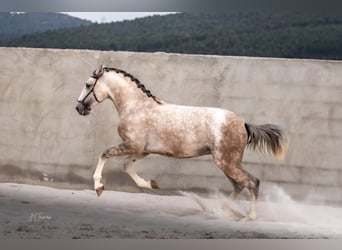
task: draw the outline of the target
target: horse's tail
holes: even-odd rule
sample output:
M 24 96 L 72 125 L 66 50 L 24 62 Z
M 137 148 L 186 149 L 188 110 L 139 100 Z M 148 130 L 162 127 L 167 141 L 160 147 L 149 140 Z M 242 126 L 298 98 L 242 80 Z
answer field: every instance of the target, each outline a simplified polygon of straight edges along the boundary
M 251 148 L 254 150 L 258 150 L 263 153 L 268 154 L 273 154 L 277 159 L 281 160 L 284 158 L 288 145 L 288 139 L 285 131 L 276 125 L 270 124 L 266 124 L 258 126 L 245 123 L 245 127 L 247 131 L 248 137 L 247 143 L 247 147 Z

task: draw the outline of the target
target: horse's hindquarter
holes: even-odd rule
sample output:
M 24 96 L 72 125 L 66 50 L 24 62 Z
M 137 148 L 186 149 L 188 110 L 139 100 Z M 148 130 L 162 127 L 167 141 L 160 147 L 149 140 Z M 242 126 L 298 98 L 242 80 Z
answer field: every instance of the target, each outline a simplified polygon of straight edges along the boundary
M 213 148 L 223 138 L 222 129 L 224 126 L 228 124 L 234 115 L 235 114 L 227 110 L 217 108 L 195 107 L 174 105 L 170 104 L 163 104 L 150 111 L 149 118 L 147 123 L 149 127 L 147 131 L 146 138 L 145 153 L 153 153 L 182 158 L 189 157 L 194 157 L 207 154 L 210 154 Z

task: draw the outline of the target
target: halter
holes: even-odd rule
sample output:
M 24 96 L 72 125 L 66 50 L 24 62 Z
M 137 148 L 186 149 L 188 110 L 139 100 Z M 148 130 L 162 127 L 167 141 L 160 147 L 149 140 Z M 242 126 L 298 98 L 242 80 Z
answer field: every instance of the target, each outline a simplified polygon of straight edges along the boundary
M 85 108 L 86 106 L 85 101 L 88 96 L 92 93 L 93 93 L 94 98 L 99 104 L 100 102 L 96 96 L 94 89 L 96 85 L 99 78 L 99 77 L 92 75 L 94 76 L 90 76 L 95 79 L 96 79 L 96 80 L 91 89 L 85 96 L 82 100 L 77 100 L 77 102 L 82 104 Z

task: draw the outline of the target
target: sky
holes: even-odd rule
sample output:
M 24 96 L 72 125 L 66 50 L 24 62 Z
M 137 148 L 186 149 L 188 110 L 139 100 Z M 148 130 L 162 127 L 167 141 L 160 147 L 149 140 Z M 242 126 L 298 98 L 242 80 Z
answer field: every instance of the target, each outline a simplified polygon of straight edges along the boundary
M 63 13 L 80 18 L 89 20 L 93 22 L 104 23 L 109 22 L 113 22 L 127 20 L 134 20 L 132 19 L 143 17 L 155 15 L 162 15 L 174 13 L 176 12 L 61 12 Z

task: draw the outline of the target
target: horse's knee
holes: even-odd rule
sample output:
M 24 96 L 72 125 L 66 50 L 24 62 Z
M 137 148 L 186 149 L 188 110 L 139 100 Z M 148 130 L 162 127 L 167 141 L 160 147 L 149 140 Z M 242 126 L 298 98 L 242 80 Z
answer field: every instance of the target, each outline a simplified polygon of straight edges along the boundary
M 111 157 L 109 148 L 108 150 L 106 150 L 101 154 L 100 159 L 102 160 L 106 160 L 110 158 Z
M 123 169 L 126 173 L 130 172 L 130 171 L 133 166 L 133 164 L 136 160 L 136 158 L 131 156 L 130 157 L 126 159 L 123 165 Z

